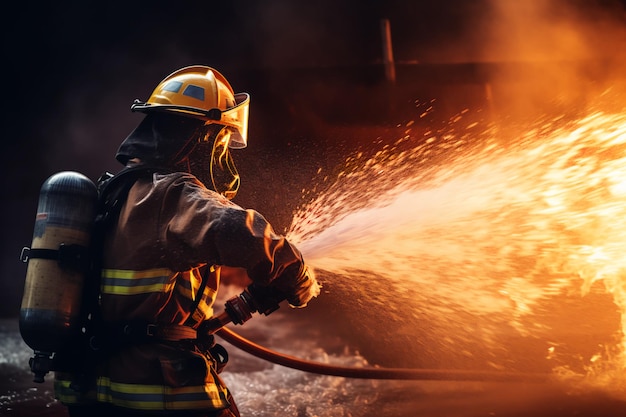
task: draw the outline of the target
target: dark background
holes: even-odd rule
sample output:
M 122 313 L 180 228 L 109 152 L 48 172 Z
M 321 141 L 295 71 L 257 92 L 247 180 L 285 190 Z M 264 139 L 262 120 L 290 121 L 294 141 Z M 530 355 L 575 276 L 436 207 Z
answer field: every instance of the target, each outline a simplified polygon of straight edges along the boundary
M 172 71 L 190 64 L 211 65 L 225 74 L 237 92 L 246 91 L 252 95 L 249 148 L 234 155 L 244 182 L 235 202 L 262 211 L 280 232 L 286 229 L 301 192 L 320 167 L 333 167 L 350 151 L 375 139 L 379 129 L 392 128 L 416 117 L 416 102 L 437 98 L 442 118 L 464 107 L 494 105 L 520 115 L 543 111 L 538 98 L 552 95 L 550 87 L 567 96 L 566 103 L 580 103 L 620 78 L 623 71 L 625 6 L 626 0 L 553 1 L 479 0 L 414 1 L 320 0 L 313 2 L 239 0 L 234 1 L 20 2 L 5 10 L 2 28 L 3 79 L 2 88 L 2 228 L 0 276 L 0 317 L 12 317 L 18 314 L 26 267 L 18 259 L 21 248 L 30 244 L 39 188 L 46 178 L 61 170 L 78 170 L 95 180 L 102 172 L 120 169 L 114 159 L 116 148 L 141 118 L 129 111 L 133 98 L 146 99 L 158 82 Z M 381 19 L 390 19 L 397 76 L 395 84 L 386 79 L 382 58 Z M 484 87 L 494 85 L 492 97 Z

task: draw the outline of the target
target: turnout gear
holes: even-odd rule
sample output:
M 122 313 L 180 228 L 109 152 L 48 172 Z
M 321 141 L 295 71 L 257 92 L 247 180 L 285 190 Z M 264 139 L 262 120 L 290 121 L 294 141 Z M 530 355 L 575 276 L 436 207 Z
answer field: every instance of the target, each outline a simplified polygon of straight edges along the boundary
M 246 269 L 251 280 L 263 286 L 271 285 L 299 305 L 304 305 L 319 292 L 315 279 L 302 280 L 300 272 L 303 268 L 302 255 L 283 237 L 275 234 L 265 218 L 254 210 L 245 210 L 206 188 L 192 174 L 176 172 L 140 177 L 131 188 L 114 227 L 106 235 L 101 276 L 101 315 L 104 323 L 139 321 L 187 326 L 196 329 L 213 315 L 213 306 L 219 285 L 221 265 Z M 190 352 L 182 351 L 179 344 L 157 343 L 132 344 L 119 350 L 97 368 L 98 374 L 87 393 L 82 396 L 71 389 L 72 375 L 58 374 L 55 384 L 60 399 L 68 404 L 98 401 L 142 410 L 165 409 L 220 409 L 228 407 L 228 391 L 217 374 L 220 365 L 210 351 L 196 347 Z
M 74 356 L 66 351 L 64 366 L 55 368 L 55 395 L 75 413 L 95 413 L 100 410 L 122 415 L 118 411 L 151 412 L 161 415 L 179 412 L 206 415 L 239 415 L 231 395 L 219 375 L 228 359 L 227 351 L 215 343 L 206 325 L 214 318 L 213 309 L 221 279 L 221 272 L 226 267 L 244 270 L 253 284 L 239 307 L 264 314 L 272 313 L 283 298 L 293 306 L 304 306 L 319 293 L 319 286 L 297 248 L 275 231 L 261 213 L 231 203 L 240 181 L 228 150 L 247 145 L 248 94 L 236 94 L 223 76 L 211 67 L 191 66 L 172 73 L 160 83 L 146 102 L 135 102 L 131 110 L 145 113 L 144 118 L 119 147 L 115 158 L 126 167 L 116 175 L 105 174 L 99 181 L 99 200 L 94 228 L 89 280 L 84 284 L 80 343 L 75 352 L 89 352 Z M 211 180 L 204 181 L 193 169 L 203 165 Z

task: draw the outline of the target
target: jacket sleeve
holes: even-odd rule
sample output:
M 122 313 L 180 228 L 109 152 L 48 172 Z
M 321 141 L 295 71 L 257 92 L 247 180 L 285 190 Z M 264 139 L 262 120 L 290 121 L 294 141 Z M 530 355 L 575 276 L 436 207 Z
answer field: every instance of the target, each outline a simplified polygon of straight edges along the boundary
M 258 211 L 242 208 L 187 177 L 183 177 L 171 185 L 163 202 L 163 237 L 167 253 L 171 255 L 186 252 L 182 257 L 190 264 L 205 263 L 244 268 L 252 281 L 261 285 L 271 285 L 285 293 L 290 303 L 295 306 L 303 306 L 313 297 L 319 295 L 319 285 L 312 271 L 305 263 L 299 250 L 283 236 L 275 233 L 269 222 Z

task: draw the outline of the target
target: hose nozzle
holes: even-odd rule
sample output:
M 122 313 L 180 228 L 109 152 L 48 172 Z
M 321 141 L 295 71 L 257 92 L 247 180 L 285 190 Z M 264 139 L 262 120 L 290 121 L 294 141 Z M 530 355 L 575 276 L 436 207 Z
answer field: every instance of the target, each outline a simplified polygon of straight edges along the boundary
M 224 312 L 204 322 L 201 326 L 200 332 L 206 332 L 212 334 L 229 323 L 240 325 L 252 318 L 252 314 L 256 312 L 267 316 L 278 309 L 280 303 L 287 298 L 283 293 L 271 287 L 262 287 L 256 284 L 251 284 L 240 294 L 226 301 Z
M 248 289 L 245 289 L 242 293 L 228 300 L 225 305 L 225 312 L 229 317 L 231 322 L 237 325 L 242 324 L 252 318 L 252 313 L 257 311 L 253 298 Z

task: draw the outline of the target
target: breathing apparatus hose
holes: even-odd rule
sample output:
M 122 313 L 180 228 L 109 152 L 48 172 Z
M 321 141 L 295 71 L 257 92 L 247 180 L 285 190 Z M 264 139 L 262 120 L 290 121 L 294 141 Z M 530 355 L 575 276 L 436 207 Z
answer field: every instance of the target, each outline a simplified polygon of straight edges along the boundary
M 266 305 L 259 305 L 255 287 L 249 287 L 240 295 L 229 300 L 226 304 L 225 312 L 209 321 L 205 329 L 211 334 L 215 333 L 227 342 L 243 351 L 259 358 L 279 365 L 306 372 L 324 375 L 362 379 L 411 380 L 470 381 L 499 382 L 548 382 L 550 374 L 534 373 L 468 370 L 406 368 L 352 367 L 340 366 L 306 360 L 277 352 L 259 345 L 243 337 L 225 326 L 230 323 L 242 324 L 250 318 L 252 311 L 267 315 L 278 308 L 277 302 Z

